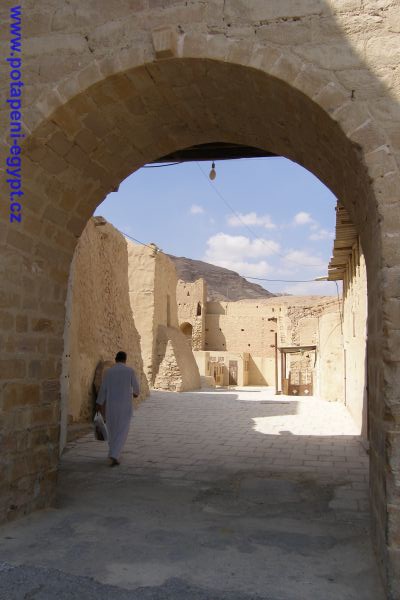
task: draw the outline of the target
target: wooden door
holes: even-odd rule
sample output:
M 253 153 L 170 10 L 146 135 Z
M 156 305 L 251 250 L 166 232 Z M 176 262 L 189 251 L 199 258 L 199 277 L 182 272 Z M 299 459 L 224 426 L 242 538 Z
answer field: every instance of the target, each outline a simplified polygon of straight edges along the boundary
M 230 360 L 229 363 L 229 385 L 237 385 L 238 375 L 238 365 L 237 361 Z

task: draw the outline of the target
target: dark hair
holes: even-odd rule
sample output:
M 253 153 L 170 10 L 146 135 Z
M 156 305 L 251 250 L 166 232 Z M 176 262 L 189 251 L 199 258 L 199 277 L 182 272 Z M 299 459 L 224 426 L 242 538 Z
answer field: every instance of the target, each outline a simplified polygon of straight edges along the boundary
M 127 359 L 127 354 L 123 351 L 118 351 L 115 357 L 115 362 L 121 362 L 125 363 Z

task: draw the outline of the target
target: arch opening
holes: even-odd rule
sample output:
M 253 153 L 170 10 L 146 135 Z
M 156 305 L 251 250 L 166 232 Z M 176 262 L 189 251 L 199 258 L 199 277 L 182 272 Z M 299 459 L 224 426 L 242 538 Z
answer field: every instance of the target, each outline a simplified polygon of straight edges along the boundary
M 33 310 L 37 322 L 51 317 L 50 333 L 43 343 L 33 343 L 29 365 L 20 367 L 29 380 L 28 385 L 37 385 L 43 395 L 57 406 L 44 423 L 54 440 L 52 449 L 40 465 L 46 484 L 41 484 L 39 497 L 28 496 L 25 505 L 42 506 L 52 499 L 57 461 L 58 402 L 65 295 L 72 253 L 87 221 L 108 192 L 115 189 L 126 176 L 143 165 L 186 147 L 218 141 L 255 147 L 284 156 L 304 166 L 322 180 L 346 206 L 365 250 L 370 305 L 375 318 L 369 325 L 369 343 L 373 344 L 380 335 L 382 315 L 375 312 L 380 292 L 378 284 L 381 252 L 376 204 L 360 153 L 332 118 L 303 94 L 278 78 L 249 67 L 204 59 L 172 59 L 159 63 L 153 63 L 111 76 L 83 91 L 59 109 L 27 139 L 25 150 L 28 176 L 26 184 L 31 201 L 26 210 L 26 218 L 22 235 L 14 240 L 22 252 L 17 261 L 24 274 L 24 305 L 21 310 Z M 380 368 L 371 362 L 369 384 L 379 390 Z M 379 480 L 379 447 L 372 448 L 372 476 Z M 380 426 L 371 417 L 371 425 L 377 433 Z M 45 359 L 40 353 L 46 345 Z M 38 300 L 39 290 L 45 299 Z

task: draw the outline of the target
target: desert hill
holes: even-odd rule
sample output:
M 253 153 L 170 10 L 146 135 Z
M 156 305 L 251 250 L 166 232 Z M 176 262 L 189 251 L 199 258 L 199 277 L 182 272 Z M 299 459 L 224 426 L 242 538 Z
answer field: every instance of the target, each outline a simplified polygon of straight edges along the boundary
M 246 299 L 252 299 L 269 298 L 275 295 L 257 284 L 249 282 L 237 273 L 228 269 L 220 267 L 198 260 L 194 260 L 183 257 L 176 257 L 169 254 L 169 258 L 173 260 L 178 274 L 178 278 L 188 282 L 192 282 L 202 277 L 207 282 L 208 290 L 208 299 L 211 301 L 236 301 Z

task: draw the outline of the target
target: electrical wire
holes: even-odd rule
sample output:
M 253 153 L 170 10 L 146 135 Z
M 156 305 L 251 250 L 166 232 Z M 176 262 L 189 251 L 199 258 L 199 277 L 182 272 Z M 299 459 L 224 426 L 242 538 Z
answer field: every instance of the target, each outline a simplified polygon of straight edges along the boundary
M 119 232 L 120 233 L 126 237 L 136 242 L 141 245 L 149 248 L 154 251 L 155 250 L 164 254 L 165 254 L 162 250 L 157 247 L 155 247 L 139 240 L 128 234 L 122 231 L 116 227 L 114 226 Z
M 260 281 L 274 282 L 295 283 L 305 283 L 314 282 L 318 283 L 325 282 L 328 280 L 319 280 L 315 279 L 305 280 L 292 280 L 272 279 L 254 277 L 243 275 L 244 278 L 249 279 Z
M 241 217 L 229 203 L 222 195 L 216 187 L 211 182 L 198 163 L 197 161 L 196 164 L 200 171 L 207 181 L 210 186 L 227 207 L 231 211 L 247 230 L 250 234 L 253 241 L 258 240 L 265 242 L 262 238 L 259 238 L 255 232 L 245 223 Z M 301 262 L 297 261 L 286 256 L 278 252 L 276 252 L 277 255 L 283 258 L 288 261 L 298 265 L 304 266 Z M 308 264 L 307 267 L 321 268 L 321 264 Z
M 271 279 L 254 277 L 242 275 L 245 279 L 250 279 L 260 281 L 274 282 L 291 283 L 305 283 L 314 282 L 319 283 L 322 282 L 314 279 L 306 280 L 291 280 Z M 121 234 L 130 239 L 141 245 L 149 248 L 154 251 L 155 247 L 148 244 L 137 239 L 129 234 L 126 233 L 114 226 Z M 156 251 L 165 254 L 167 257 L 168 255 L 158 248 L 156 248 Z M 337 287 L 338 290 L 337 282 L 335 282 Z M 338 293 L 338 299 L 339 297 L 339 291 Z

